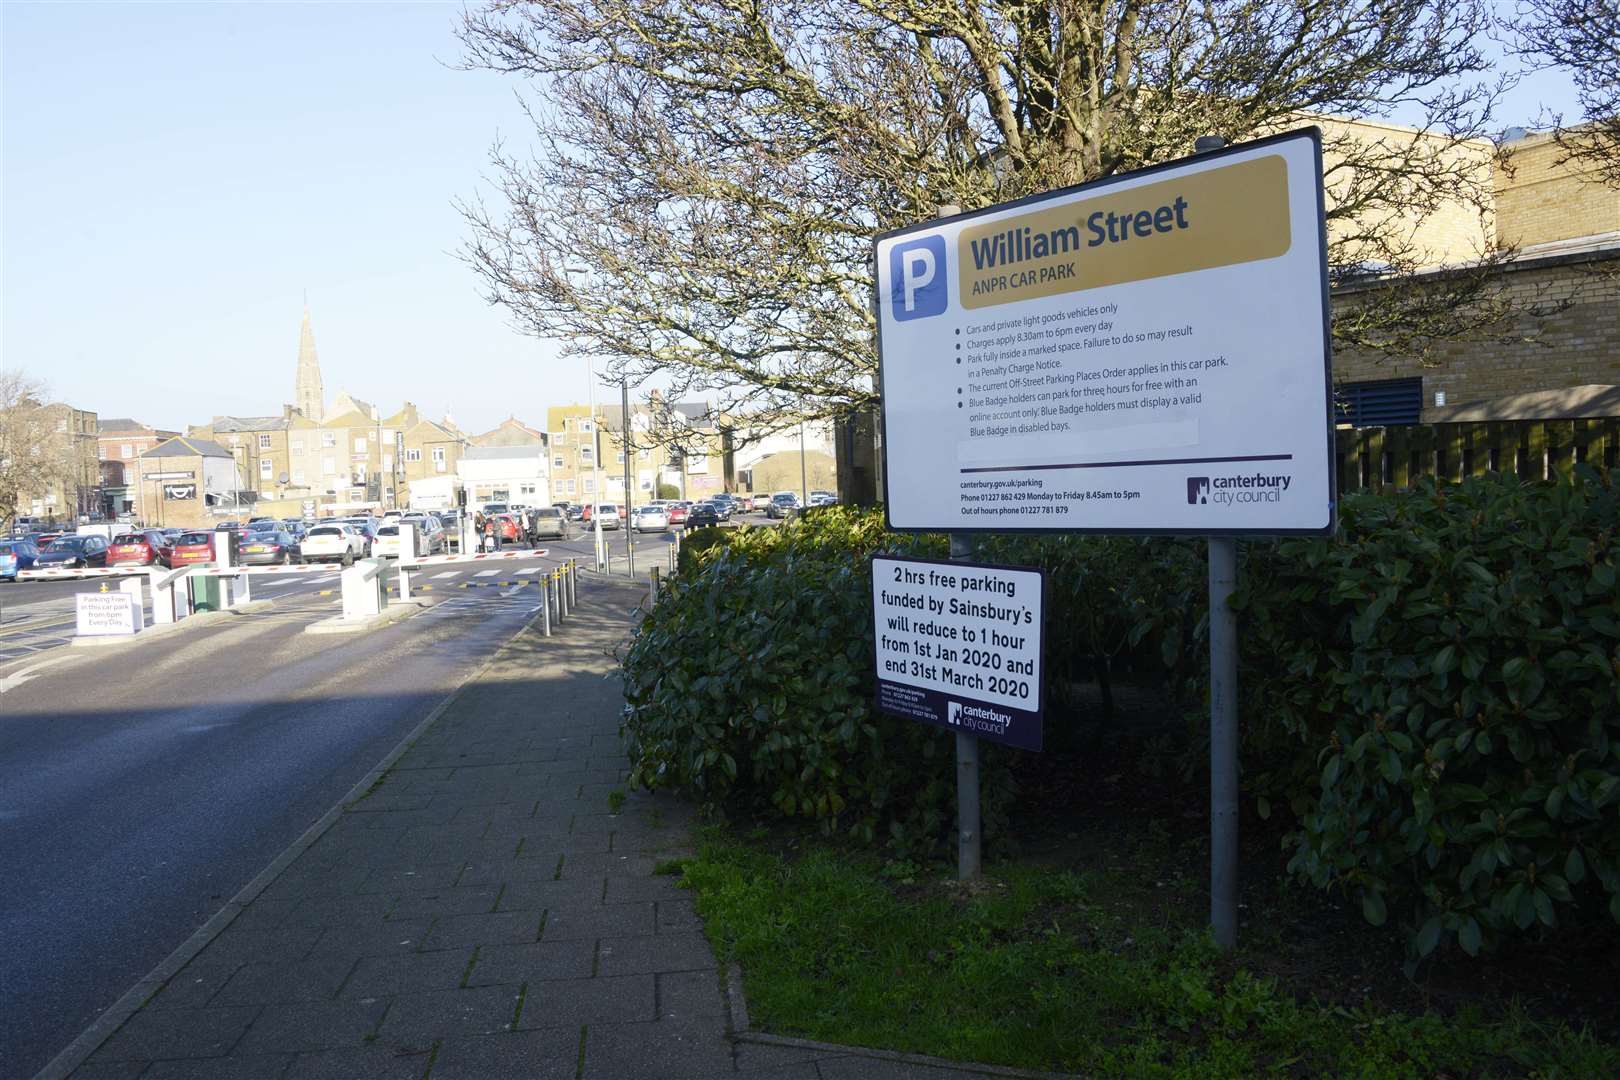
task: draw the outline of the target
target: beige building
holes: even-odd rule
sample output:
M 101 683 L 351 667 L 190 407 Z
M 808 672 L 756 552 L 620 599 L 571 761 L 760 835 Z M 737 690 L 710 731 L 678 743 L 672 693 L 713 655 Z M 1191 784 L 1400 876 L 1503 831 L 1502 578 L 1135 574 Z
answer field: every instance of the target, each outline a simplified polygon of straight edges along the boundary
M 529 427 L 514 417 L 513 415 L 489 431 L 469 437 L 469 441 L 472 446 L 488 447 L 544 447 L 547 442 L 545 433 Z
M 1344 420 L 1361 427 L 1458 419 L 1573 418 L 1615 414 L 1608 390 L 1620 385 L 1620 190 L 1605 185 L 1590 168 L 1568 160 L 1550 135 L 1531 135 L 1512 143 L 1493 173 L 1494 209 L 1492 244 L 1513 255 L 1492 281 L 1518 314 L 1503 324 L 1487 325 L 1473 337 L 1433 343 L 1434 363 L 1341 349 L 1334 355 L 1334 375 Z M 1375 278 L 1335 288 L 1333 298 L 1336 309 L 1387 286 Z M 1431 271 L 1438 280 L 1451 273 L 1467 273 L 1471 259 L 1460 255 Z
M 729 489 L 727 440 L 719 430 L 702 425 L 708 411 L 706 404 L 664 403 L 656 394 L 649 404 L 631 406 L 629 432 L 625 432 L 621 405 L 598 406 L 594 419 L 588 405 L 569 405 L 549 408 L 547 440 L 550 463 L 551 501 L 604 502 L 639 505 L 673 491 L 681 498 L 702 499 Z M 596 488 L 599 455 L 601 490 Z M 625 498 L 627 465 L 630 497 Z
M 64 403 L 52 403 L 41 407 L 52 444 L 50 455 L 62 465 L 62 475 L 48 482 L 42 491 L 31 493 L 33 498 L 21 500 L 31 515 L 70 521 L 101 516 L 104 512 L 99 451 L 99 424 L 96 412 L 79 409 Z
M 147 490 L 145 524 L 156 527 L 208 528 L 220 520 L 242 520 L 251 515 L 251 506 L 243 503 L 240 496 L 243 480 L 235 457 L 229 450 L 210 440 L 181 436 L 164 441 L 138 457 L 136 485 Z

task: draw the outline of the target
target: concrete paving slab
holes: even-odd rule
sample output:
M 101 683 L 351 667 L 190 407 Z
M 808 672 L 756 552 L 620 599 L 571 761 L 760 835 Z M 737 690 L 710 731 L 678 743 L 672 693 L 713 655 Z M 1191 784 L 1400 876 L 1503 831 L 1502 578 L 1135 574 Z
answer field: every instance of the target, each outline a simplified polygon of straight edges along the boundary
M 652 1021 L 656 1018 L 655 983 L 650 975 L 542 981 L 528 985 L 523 1011 L 516 1026 L 521 1030 L 550 1027 L 587 1025 L 611 1021 Z
M 212 1006 L 237 1006 L 279 1004 L 332 999 L 351 973 L 355 962 L 346 957 L 323 956 L 285 964 L 251 963 L 239 968 L 221 990 L 209 1001 Z
M 549 941 L 627 937 L 653 934 L 656 930 L 653 904 L 649 902 L 611 905 L 598 905 L 564 908 L 548 912 L 542 940 Z
M 731 1044 L 713 1023 L 697 1022 L 682 1023 L 663 1021 L 652 1023 L 607 1023 L 590 1025 L 587 1030 L 582 1080 L 622 1080 L 627 1077 L 658 1077 L 662 1080 L 704 1080 L 733 1073 L 734 1065 Z
M 294 1058 L 290 1053 L 265 1055 L 237 1056 L 215 1059 L 156 1061 L 141 1075 L 144 1080 L 259 1080 L 282 1080 Z
M 596 943 L 593 939 L 513 945 L 497 945 L 481 947 L 468 980 L 468 986 L 533 983 L 549 980 L 590 978 L 595 965 Z
M 358 956 L 353 972 L 339 990 L 339 996 L 345 999 L 392 998 L 403 994 L 455 989 L 461 986 L 474 959 L 474 948 L 459 948 L 439 951 L 385 956 Z
M 604 938 L 600 943 L 598 954 L 598 974 L 604 976 L 715 969 L 717 965 L 708 941 L 699 933 L 657 935 L 653 937 Z
M 525 1002 L 521 986 L 509 985 L 455 989 L 426 993 L 404 994 L 394 998 L 378 1039 L 391 1044 L 404 1039 L 418 1043 L 424 1040 L 438 1040 L 449 1036 L 487 1034 L 510 1030 L 518 1009 Z
M 313 1052 L 296 1056 L 279 1080 L 418 1080 L 425 1075 L 432 1047 L 411 1047 L 397 1048 L 373 1045 L 364 1047 Z
M 531 943 L 541 939 L 543 918 L 536 918 L 532 912 L 500 912 L 482 914 L 449 916 L 436 920 L 432 931 L 423 944 L 423 949 L 439 949 L 465 945 L 486 945 Z
M 264 1007 L 235 1049 L 235 1053 L 246 1055 L 359 1047 L 375 1032 L 389 1006 L 387 1000 L 363 1001 L 337 1000 Z
M 433 1080 L 505 1080 L 510 1077 L 531 1080 L 575 1080 L 581 1034 L 578 1029 L 553 1028 L 468 1038 L 450 1038 L 443 1041 L 434 1064 Z

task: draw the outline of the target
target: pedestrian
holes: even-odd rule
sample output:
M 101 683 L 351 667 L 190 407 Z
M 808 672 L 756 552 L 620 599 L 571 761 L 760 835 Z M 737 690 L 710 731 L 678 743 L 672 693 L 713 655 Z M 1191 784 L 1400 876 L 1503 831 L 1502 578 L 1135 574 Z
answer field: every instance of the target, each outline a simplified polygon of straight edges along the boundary
M 474 513 L 473 522 L 473 530 L 479 552 L 484 551 L 485 516 L 479 511 Z
M 499 551 L 501 544 L 501 532 L 498 518 L 494 515 L 490 515 L 485 519 L 486 551 Z

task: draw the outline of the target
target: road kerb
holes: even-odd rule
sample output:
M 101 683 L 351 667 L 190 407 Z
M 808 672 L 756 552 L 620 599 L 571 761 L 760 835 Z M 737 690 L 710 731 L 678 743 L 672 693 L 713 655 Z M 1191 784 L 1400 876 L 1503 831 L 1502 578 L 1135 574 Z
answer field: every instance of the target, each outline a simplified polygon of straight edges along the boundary
M 393 750 L 326 813 L 162 962 L 127 992 L 39 1072 L 34 1080 L 65 1080 L 113 1035 L 167 982 L 226 929 L 282 872 L 321 838 L 340 819 L 347 807 L 365 795 L 450 707 L 471 683 L 482 677 L 538 619 L 538 615 L 529 619 L 477 669 L 460 682 Z
M 371 631 L 410 618 L 430 606 L 430 601 L 413 599 L 402 601 L 393 601 L 378 614 L 364 619 L 348 620 L 340 616 L 317 621 L 302 628 L 304 634 L 344 634 Z

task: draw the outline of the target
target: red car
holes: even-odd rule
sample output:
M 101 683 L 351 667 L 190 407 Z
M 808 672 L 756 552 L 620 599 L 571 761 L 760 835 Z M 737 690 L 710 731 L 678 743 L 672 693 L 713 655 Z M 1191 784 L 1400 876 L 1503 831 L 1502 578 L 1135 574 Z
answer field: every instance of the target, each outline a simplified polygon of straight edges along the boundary
M 689 512 L 689 504 L 682 502 L 674 502 L 667 505 L 667 515 L 670 526 L 685 525 Z
M 213 533 L 208 531 L 194 531 L 184 533 L 176 538 L 170 556 L 170 565 L 174 566 L 212 561 L 214 557 L 213 540 Z
M 171 566 L 173 546 L 161 531 L 154 529 L 117 535 L 109 548 L 108 565 L 125 564 Z
M 503 542 L 517 542 L 523 538 L 524 534 L 523 528 L 514 515 L 508 514 L 499 514 L 495 518 L 500 537 Z

